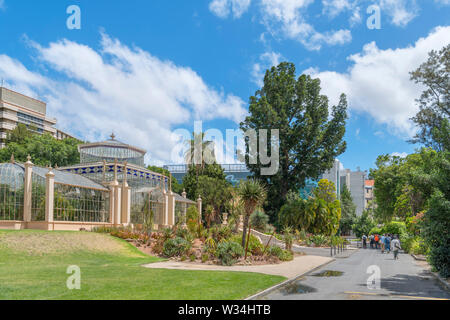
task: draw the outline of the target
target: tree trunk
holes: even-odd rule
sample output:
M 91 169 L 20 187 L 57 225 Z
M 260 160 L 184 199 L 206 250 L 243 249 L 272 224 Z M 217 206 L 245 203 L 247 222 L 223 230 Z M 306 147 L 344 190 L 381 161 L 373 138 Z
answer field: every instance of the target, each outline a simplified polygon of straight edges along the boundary
M 244 217 L 243 228 L 242 245 L 243 248 L 245 248 L 246 241 L 246 237 L 247 229 L 249 222 L 249 215 L 246 214 Z

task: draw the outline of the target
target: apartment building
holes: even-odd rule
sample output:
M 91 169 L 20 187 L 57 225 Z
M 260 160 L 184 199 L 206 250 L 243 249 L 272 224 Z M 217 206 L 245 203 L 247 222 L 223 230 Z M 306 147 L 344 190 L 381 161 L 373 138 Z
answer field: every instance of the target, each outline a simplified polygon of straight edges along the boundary
M 46 103 L 24 95 L 3 87 L 0 87 L 0 148 L 5 147 L 5 140 L 7 137 L 7 132 L 15 129 L 18 124 L 23 124 L 38 134 L 49 133 L 56 138 L 61 140 L 71 136 L 59 130 L 54 127 L 57 122 L 57 120 L 46 115 Z

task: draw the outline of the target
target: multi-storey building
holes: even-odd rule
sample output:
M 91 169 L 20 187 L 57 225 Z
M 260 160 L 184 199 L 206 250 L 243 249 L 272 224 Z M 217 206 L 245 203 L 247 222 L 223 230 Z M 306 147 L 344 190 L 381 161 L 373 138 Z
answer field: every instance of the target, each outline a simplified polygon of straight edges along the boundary
M 57 121 L 53 118 L 47 117 L 46 112 L 46 103 L 13 91 L 3 87 L 0 87 L 0 148 L 3 148 L 7 137 L 7 132 L 15 129 L 18 124 L 23 124 L 38 134 L 49 133 L 56 138 L 61 140 L 71 136 L 59 130 L 54 127 Z
M 361 216 L 365 208 L 365 184 L 366 172 L 364 172 L 359 169 L 356 171 L 352 171 L 348 169 L 341 175 L 341 183 L 345 184 L 351 193 L 353 202 L 356 206 L 356 212 L 357 216 Z
M 374 180 L 365 180 L 365 189 L 364 193 L 365 201 L 365 209 L 373 208 L 374 206 L 374 201 L 373 203 L 374 197 Z

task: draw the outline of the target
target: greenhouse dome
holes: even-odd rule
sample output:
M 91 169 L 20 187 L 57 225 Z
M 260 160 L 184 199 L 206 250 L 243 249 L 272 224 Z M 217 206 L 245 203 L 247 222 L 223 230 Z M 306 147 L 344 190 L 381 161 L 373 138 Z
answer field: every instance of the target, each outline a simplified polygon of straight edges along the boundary
M 144 158 L 146 151 L 141 149 L 121 142 L 115 139 L 115 135 L 113 133 L 108 141 L 85 144 L 79 146 L 80 158 L 80 162 L 83 164 L 101 162 L 103 161 L 112 162 L 117 159 L 120 162 L 126 162 L 143 167 L 144 165 Z

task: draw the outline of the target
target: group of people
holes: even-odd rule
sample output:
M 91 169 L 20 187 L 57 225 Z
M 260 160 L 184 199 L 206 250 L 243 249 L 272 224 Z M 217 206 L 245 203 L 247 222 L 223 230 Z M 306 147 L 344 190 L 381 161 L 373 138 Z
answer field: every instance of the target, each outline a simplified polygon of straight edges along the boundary
M 381 253 L 389 253 L 392 251 L 394 254 L 394 259 L 398 259 L 398 253 L 401 248 L 399 238 L 397 235 L 387 234 L 380 235 L 379 234 L 369 235 L 369 237 L 363 234 L 362 241 L 364 250 L 367 248 L 367 243 L 368 241 L 371 249 L 381 249 Z

